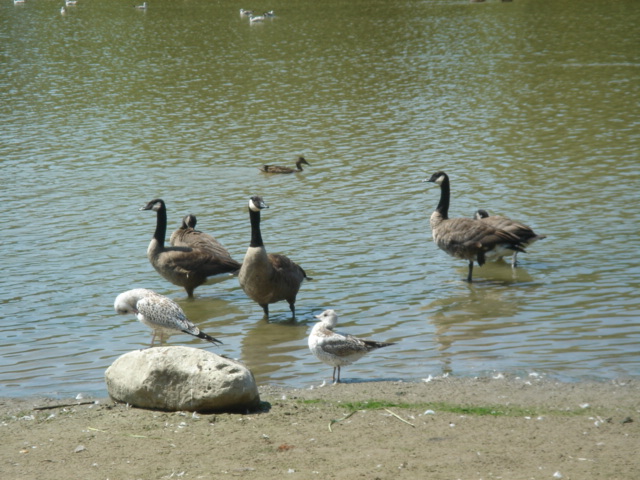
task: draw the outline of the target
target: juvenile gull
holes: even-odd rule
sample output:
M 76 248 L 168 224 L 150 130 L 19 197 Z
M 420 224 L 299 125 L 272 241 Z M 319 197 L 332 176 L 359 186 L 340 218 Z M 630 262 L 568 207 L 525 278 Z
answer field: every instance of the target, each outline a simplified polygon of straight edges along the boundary
M 312 353 L 321 361 L 329 365 L 334 367 L 333 374 L 333 379 L 334 383 L 340 383 L 340 376 L 341 366 L 349 365 L 358 360 L 370 351 L 383 347 L 396 344 L 361 339 L 348 334 L 341 334 L 334 331 L 336 325 L 338 320 L 338 316 L 334 310 L 327 310 L 316 316 L 320 321 L 313 327 L 308 340 L 309 347 Z
M 172 300 L 149 289 L 139 288 L 127 291 L 118 295 L 114 303 L 114 309 L 119 314 L 134 314 L 139 321 L 153 330 L 153 335 L 150 347 L 153 346 L 156 336 L 160 337 L 160 346 L 166 337 L 178 331 L 189 334 L 216 344 L 221 344 L 222 342 L 204 333 L 188 319 L 180 306 Z

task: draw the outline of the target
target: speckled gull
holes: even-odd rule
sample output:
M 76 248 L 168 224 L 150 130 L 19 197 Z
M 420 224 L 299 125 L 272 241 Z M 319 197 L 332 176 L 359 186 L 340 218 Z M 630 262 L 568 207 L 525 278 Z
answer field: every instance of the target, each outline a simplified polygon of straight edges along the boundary
M 327 310 L 316 316 L 320 321 L 314 326 L 309 336 L 308 342 L 311 352 L 321 361 L 329 365 L 334 367 L 333 374 L 333 379 L 334 383 L 340 383 L 340 374 L 341 366 L 352 364 L 369 352 L 376 349 L 395 344 L 361 339 L 348 334 L 342 334 L 334 331 L 338 318 L 337 313 L 333 310 Z
M 152 347 L 157 336 L 160 338 L 160 346 L 166 337 L 178 331 L 189 334 L 216 344 L 221 344 L 222 342 L 204 333 L 188 319 L 180 306 L 172 300 L 149 289 L 140 288 L 127 291 L 118 295 L 114 303 L 114 309 L 119 314 L 134 314 L 139 321 L 153 330 L 151 345 Z

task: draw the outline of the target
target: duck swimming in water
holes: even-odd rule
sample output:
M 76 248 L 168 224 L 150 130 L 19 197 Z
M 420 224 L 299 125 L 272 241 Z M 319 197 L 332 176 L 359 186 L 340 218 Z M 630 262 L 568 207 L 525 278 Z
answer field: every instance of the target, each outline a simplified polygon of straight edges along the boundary
M 274 173 L 287 174 L 301 172 L 303 171 L 302 164 L 310 166 L 310 165 L 303 156 L 299 156 L 296 162 L 296 168 L 281 166 L 267 165 L 263 165 L 259 170 L 266 173 Z

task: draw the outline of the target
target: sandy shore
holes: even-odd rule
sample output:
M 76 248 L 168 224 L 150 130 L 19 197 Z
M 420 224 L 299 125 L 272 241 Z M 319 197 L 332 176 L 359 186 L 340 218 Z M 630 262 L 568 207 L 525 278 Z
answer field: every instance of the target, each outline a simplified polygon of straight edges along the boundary
M 103 480 L 187 478 L 317 479 L 528 479 L 632 480 L 640 477 L 640 386 L 635 381 L 567 384 L 535 379 L 462 379 L 446 378 L 420 383 L 386 382 L 353 383 L 304 389 L 261 388 L 262 411 L 243 415 L 171 413 L 135 409 L 103 399 L 95 403 L 36 398 L 0 400 L 0 470 L 4 479 L 62 479 Z

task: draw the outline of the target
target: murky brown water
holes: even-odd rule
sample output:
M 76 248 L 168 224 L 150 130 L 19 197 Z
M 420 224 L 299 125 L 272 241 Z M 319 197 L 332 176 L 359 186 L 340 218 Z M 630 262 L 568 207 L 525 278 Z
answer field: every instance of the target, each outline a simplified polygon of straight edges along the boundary
M 241 7 L 276 11 L 277 17 L 257 26 L 239 17 L 237 1 L 153 1 L 144 13 L 124 3 L 82 0 L 63 17 L 54 2 L 29 0 L 25 5 L 0 4 L 0 97 L 4 272 L 0 280 L 0 395 L 104 393 L 103 371 L 119 354 L 148 344 L 151 334 L 134 319 L 114 315 L 114 296 L 130 288 L 147 287 L 178 300 L 194 322 L 226 343 L 215 351 L 245 360 L 260 382 L 302 386 L 320 383 L 332 372 L 310 355 L 305 342 L 315 315 L 327 308 L 337 309 L 345 332 L 399 342 L 345 369 L 342 377 L 355 381 L 383 378 L 421 379 L 430 375 L 539 374 L 571 379 L 639 374 L 640 274 L 638 227 L 640 55 L 640 5 L 637 1 L 599 2 L 514 1 L 509 3 L 423 2 L 255 2 Z M 274 323 L 261 322 L 261 309 L 246 298 L 234 279 L 198 289 L 194 302 L 155 273 L 144 256 L 156 222 L 154 216 L 137 208 L 159 196 L 168 203 L 170 228 L 176 228 L 185 212 L 197 214 L 200 228 L 219 237 L 239 260 L 249 243 L 247 198 L 260 193 L 272 207 L 263 214 L 263 234 L 268 251 L 288 254 L 314 277 L 298 294 L 298 325 L 278 323 L 289 316 L 286 304 L 271 306 Z M 450 259 L 431 242 L 428 218 L 438 202 L 439 189 L 420 181 L 441 168 L 452 176 L 452 216 L 470 216 L 480 207 L 525 221 L 549 238 L 534 245 L 514 272 L 506 264 L 476 268 L 474 285 L 465 284 L 465 262 Z M 269 177 L 257 171 L 263 163 L 291 164 L 302 153 L 312 165 L 301 175 Z M 186 343 L 189 339 L 175 335 L 171 343 Z

